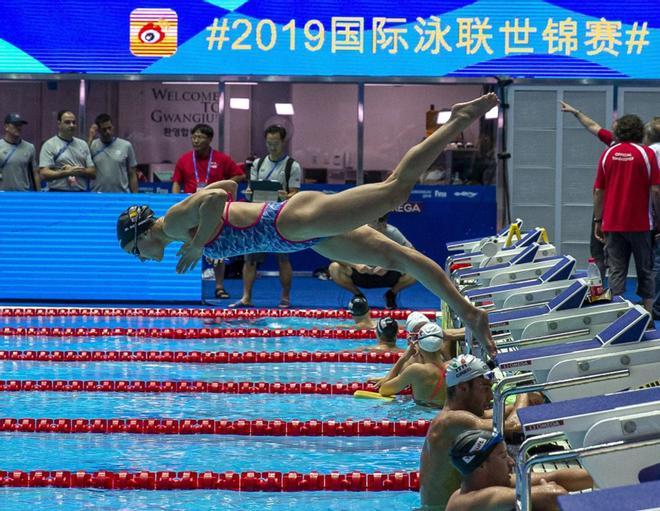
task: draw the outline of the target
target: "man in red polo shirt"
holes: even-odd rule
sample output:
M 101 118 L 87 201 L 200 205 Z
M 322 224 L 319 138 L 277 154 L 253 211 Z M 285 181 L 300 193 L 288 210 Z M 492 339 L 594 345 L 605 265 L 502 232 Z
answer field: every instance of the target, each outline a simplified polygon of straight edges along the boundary
M 618 142 L 603 152 L 599 162 L 594 188 L 594 228 L 596 237 L 606 243 L 610 276 L 609 285 L 614 295 L 622 295 L 625 290 L 630 254 L 634 257 L 638 277 L 637 293 L 642 299 L 646 309 L 651 313 L 654 297 L 652 232 L 654 227 L 651 199 L 656 212 L 660 212 L 660 172 L 654 152 L 649 148 L 641 145 L 644 133 L 644 125 L 637 115 L 626 115 L 617 120 L 614 135 Z
M 173 183 L 172 193 L 193 193 L 209 184 L 223 180 L 233 180 L 237 182 L 245 180 L 245 175 L 238 165 L 227 155 L 210 147 L 214 134 L 212 127 L 206 124 L 198 124 L 192 128 L 191 137 L 193 150 L 183 154 L 177 161 L 172 179 Z M 224 279 L 225 265 L 224 261 L 214 261 L 215 293 L 216 298 L 227 299 L 229 295 L 224 288 Z

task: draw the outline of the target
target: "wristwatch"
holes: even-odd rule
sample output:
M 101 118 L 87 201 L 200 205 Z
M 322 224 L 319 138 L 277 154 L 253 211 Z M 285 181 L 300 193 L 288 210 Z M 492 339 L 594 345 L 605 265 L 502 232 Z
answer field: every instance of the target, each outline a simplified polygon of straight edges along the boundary
M 595 223 L 601 223 L 602 221 L 602 219 L 600 218 L 594 218 L 593 221 Z

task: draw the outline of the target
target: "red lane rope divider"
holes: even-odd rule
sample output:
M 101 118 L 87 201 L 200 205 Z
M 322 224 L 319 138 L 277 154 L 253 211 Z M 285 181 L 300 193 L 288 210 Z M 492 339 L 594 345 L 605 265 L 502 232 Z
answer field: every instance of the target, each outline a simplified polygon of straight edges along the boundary
M 373 339 L 375 335 L 372 329 L 336 329 L 302 328 L 298 329 L 288 328 L 284 329 L 258 328 L 130 328 L 116 327 L 112 328 L 84 327 L 5 327 L 0 328 L 0 335 L 7 336 L 81 337 L 96 337 L 121 336 L 141 338 L 186 339 L 229 338 L 245 338 L 266 337 L 270 338 L 291 337 L 346 339 Z M 405 338 L 406 334 L 405 329 L 399 329 L 398 338 Z
M 100 308 L 78 307 L 2 307 L 0 311 L 0 317 L 50 317 L 73 316 L 114 317 L 151 317 L 164 318 L 168 317 L 230 319 L 253 319 L 269 317 L 296 317 L 322 319 L 352 319 L 349 311 L 345 309 L 283 309 L 259 308 L 237 309 L 197 308 Z M 406 318 L 413 310 L 371 310 L 370 315 L 375 318 L 388 316 L 398 320 Z M 420 311 L 432 319 L 436 319 L 437 311 Z
M 324 421 L 310 420 L 306 421 L 294 420 L 239 419 L 235 420 L 150 418 L 140 419 L 111 418 L 107 419 L 21 418 L 0 418 L 0 431 L 7 432 L 46 433 L 60 433 L 65 434 L 86 433 L 109 434 L 122 433 L 154 435 L 159 434 L 174 434 L 187 435 L 198 434 L 260 436 L 283 436 L 340 437 L 371 436 L 404 437 L 422 437 L 426 435 L 430 424 L 429 420 L 368 420 Z
M 247 381 L 243 382 L 197 381 L 164 381 L 122 380 L 47 380 L 0 380 L 0 392 L 107 392 L 130 393 L 210 393 L 243 394 L 307 394 L 330 395 L 351 395 L 358 390 L 377 391 L 373 384 L 365 382 L 333 383 L 323 382 L 255 382 Z M 408 388 L 398 394 L 410 393 Z
M 165 362 L 207 364 L 275 363 L 284 363 L 307 362 L 324 363 L 329 362 L 352 363 L 394 364 L 400 357 L 400 353 L 384 352 L 353 352 L 349 351 L 335 352 L 281 351 L 269 352 L 231 352 L 221 351 L 217 352 L 151 351 L 36 351 L 28 350 L 24 351 L 15 350 L 11 351 L 0 351 L 0 360 L 65 362 Z
M 289 472 L 265 472 L 247 471 L 243 472 L 147 471 L 132 472 L 128 471 L 56 471 L 36 470 L 28 472 L 17 470 L 0 472 L 0 487 L 44 487 L 158 490 L 193 489 L 215 489 L 220 490 L 274 492 L 320 491 L 419 491 L 419 473 L 415 471 L 387 473 L 376 472 L 369 474 L 355 471 L 346 473 L 335 471 L 325 474 L 314 472 L 307 473 Z

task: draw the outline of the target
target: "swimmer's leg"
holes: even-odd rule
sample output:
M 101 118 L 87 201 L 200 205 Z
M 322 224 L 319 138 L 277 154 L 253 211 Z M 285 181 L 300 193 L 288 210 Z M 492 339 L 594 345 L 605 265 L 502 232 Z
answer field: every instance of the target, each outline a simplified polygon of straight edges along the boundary
M 407 200 L 409 195 L 422 173 L 427 170 L 443 149 L 473 122 L 484 114 L 497 103 L 497 96 L 491 93 L 480 97 L 470 102 L 458 104 L 453 107 L 450 119 L 429 137 L 409 150 L 385 182 L 358 186 L 330 196 L 317 192 L 302 192 L 293 196 L 281 213 L 277 226 L 285 238 L 297 240 L 338 235 L 366 224 L 391 211 Z
M 410 275 L 432 292 L 447 303 L 471 329 L 491 355 L 495 356 L 495 348 L 488 325 L 488 314 L 476 308 L 463 298 L 439 265 L 416 250 L 402 246 L 370 227 L 364 226 L 345 234 L 326 239 L 313 247 L 315 251 L 331 260 L 382 267 L 386 269 L 399 271 Z

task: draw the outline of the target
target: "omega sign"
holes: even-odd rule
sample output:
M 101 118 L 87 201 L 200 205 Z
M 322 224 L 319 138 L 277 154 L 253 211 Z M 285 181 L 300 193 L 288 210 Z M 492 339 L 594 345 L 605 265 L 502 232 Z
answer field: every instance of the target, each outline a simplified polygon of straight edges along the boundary
M 401 213 L 421 213 L 422 210 L 421 203 L 415 202 L 406 202 L 401 205 L 395 209 L 396 212 Z

